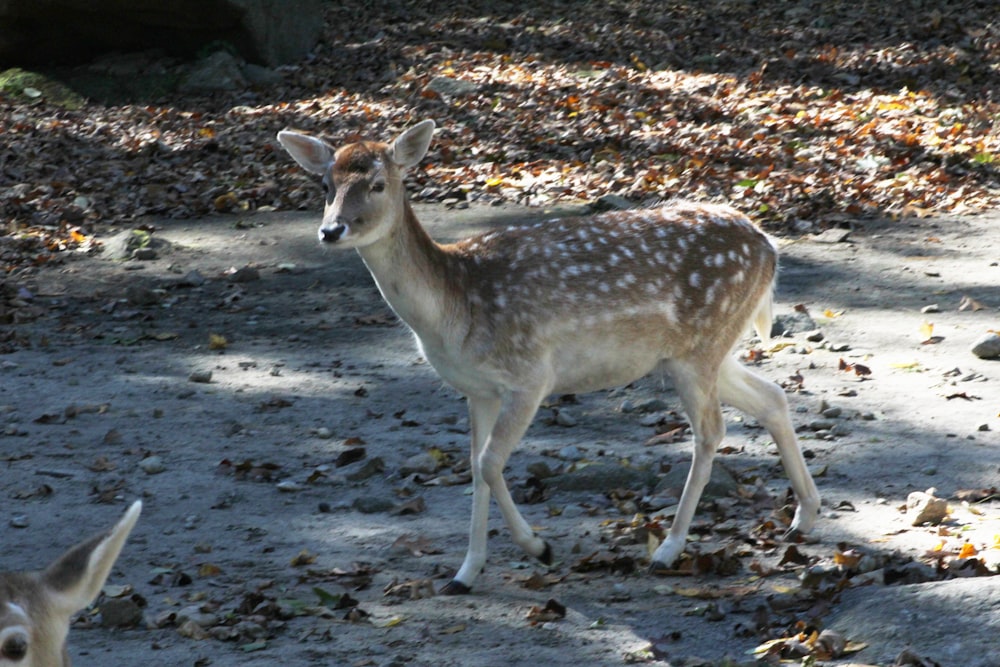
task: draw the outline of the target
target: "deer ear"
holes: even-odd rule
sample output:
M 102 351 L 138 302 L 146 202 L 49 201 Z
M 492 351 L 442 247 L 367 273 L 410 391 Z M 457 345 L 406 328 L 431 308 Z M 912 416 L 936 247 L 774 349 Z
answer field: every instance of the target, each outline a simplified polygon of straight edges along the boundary
M 404 169 L 415 166 L 425 155 L 429 147 L 435 127 L 434 120 L 427 119 L 407 129 L 390 146 L 389 155 L 394 163 Z
M 64 613 L 71 614 L 89 605 L 98 595 L 127 538 L 137 521 L 142 509 L 142 501 L 135 501 L 116 525 L 108 532 L 95 536 L 72 547 L 47 568 L 42 574 L 41 581 L 51 594 L 51 601 Z
M 324 174 L 332 163 L 334 158 L 334 150 L 322 140 L 312 136 L 298 132 L 287 130 L 278 132 L 277 139 L 281 144 L 295 160 L 302 167 L 307 171 L 316 174 Z

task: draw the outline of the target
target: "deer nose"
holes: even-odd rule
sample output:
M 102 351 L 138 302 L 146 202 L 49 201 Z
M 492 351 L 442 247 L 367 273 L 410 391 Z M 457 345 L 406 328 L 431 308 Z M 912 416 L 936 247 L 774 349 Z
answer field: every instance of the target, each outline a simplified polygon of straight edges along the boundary
M 346 225 L 339 223 L 331 227 L 321 227 L 319 231 L 319 240 L 324 243 L 333 243 L 339 240 L 343 235 L 346 230 Z
M 21 660 L 26 656 L 28 647 L 28 637 L 26 633 L 20 631 L 16 631 L 7 635 L 0 646 L 0 655 L 6 663 L 7 660 L 16 662 Z

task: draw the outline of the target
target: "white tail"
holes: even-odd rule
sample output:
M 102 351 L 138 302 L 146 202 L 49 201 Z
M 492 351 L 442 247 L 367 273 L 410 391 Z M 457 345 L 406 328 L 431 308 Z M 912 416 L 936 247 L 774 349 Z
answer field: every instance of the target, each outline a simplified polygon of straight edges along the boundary
M 143 504 L 137 500 L 110 531 L 77 544 L 42 571 L 0 573 L 0 666 L 13 665 L 20 667 L 69 667 L 70 661 L 66 647 L 66 640 L 72 615 L 90 604 L 98 595 L 125 541 L 138 519 Z
M 548 563 L 552 553 L 517 510 L 503 479 L 503 467 L 547 394 L 574 393 L 627 384 L 658 368 L 671 372 L 692 427 L 695 443 L 692 465 L 670 533 L 654 554 L 653 568 L 670 566 L 683 551 L 689 527 L 725 429 L 720 400 L 753 415 L 774 437 L 799 504 L 789 531 L 806 532 L 814 525 L 821 502 L 797 444 L 783 391 L 735 361 L 730 352 L 752 321 L 763 338 L 769 334 L 771 295 L 777 260 L 775 245 L 747 217 L 725 206 L 681 203 L 657 209 L 624 211 L 493 232 L 449 245 L 435 244 L 418 222 L 405 195 L 403 175 L 426 154 L 435 124 L 427 119 L 402 133 L 393 143 L 360 142 L 335 150 L 320 139 L 290 131 L 279 132 L 278 140 L 302 167 L 321 176 L 328 192 L 319 237 L 325 244 L 357 248 L 389 306 L 412 328 L 424 355 L 444 380 L 468 397 L 472 435 L 471 456 L 474 489 L 469 549 L 462 566 L 443 593 L 466 593 L 485 563 L 489 501 L 492 493 L 515 540 L 527 553 Z

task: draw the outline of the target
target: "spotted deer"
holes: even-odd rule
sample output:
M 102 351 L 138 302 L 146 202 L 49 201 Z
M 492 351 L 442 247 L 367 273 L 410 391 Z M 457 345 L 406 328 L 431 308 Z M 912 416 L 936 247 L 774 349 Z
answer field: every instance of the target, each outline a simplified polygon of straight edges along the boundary
M 725 429 L 720 401 L 746 412 L 767 428 L 776 443 L 799 504 L 788 532 L 791 536 L 811 530 L 821 503 L 796 441 L 783 390 L 739 363 L 730 353 L 751 322 L 762 338 L 769 334 L 777 255 L 774 243 L 745 216 L 724 205 L 677 203 L 653 209 L 610 212 L 586 218 L 554 220 L 533 226 L 507 228 L 446 245 L 435 242 L 420 225 L 405 194 L 403 175 L 423 158 L 430 145 L 435 123 L 424 119 L 388 143 L 362 141 L 335 149 L 317 137 L 289 130 L 278 133 L 278 141 L 304 169 L 321 177 L 327 196 L 318 238 L 324 245 L 357 249 L 389 307 L 412 329 L 421 352 L 445 382 L 467 397 L 471 428 L 472 514 L 467 554 L 455 577 L 441 589 L 444 594 L 466 594 L 486 562 L 490 496 L 494 497 L 517 546 L 548 565 L 552 557 L 550 545 L 536 535 L 516 507 L 502 475 L 506 462 L 548 394 L 577 393 L 628 384 L 657 369 L 672 375 L 694 435 L 694 459 L 669 533 L 653 554 L 651 568 L 670 567 L 683 552 L 689 528 Z
M 143 505 L 137 500 L 110 531 L 93 537 L 70 548 L 44 570 L 28 572 L 0 572 L 0 667 L 70 667 L 66 641 L 72 615 L 89 605 L 98 595 L 129 534 L 137 522 Z

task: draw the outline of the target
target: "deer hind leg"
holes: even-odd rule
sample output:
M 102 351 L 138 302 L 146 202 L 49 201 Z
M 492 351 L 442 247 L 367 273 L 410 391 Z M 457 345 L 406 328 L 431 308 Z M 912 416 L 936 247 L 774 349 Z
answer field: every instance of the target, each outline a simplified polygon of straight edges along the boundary
M 684 362 L 672 361 L 667 366 L 674 379 L 680 397 L 694 434 L 693 458 L 689 472 L 674 519 L 667 537 L 654 552 L 650 567 L 652 571 L 668 568 L 675 562 L 684 550 L 689 529 L 702 493 L 710 478 L 712 464 L 717 448 L 726 432 L 713 371 L 706 372 L 704 366 Z
M 818 491 L 805 463 L 790 420 L 787 400 L 783 391 L 780 387 L 758 375 L 730 356 L 723 363 L 720 373 L 719 390 L 722 401 L 750 415 L 766 428 L 777 445 L 785 469 L 798 502 L 798 507 L 790 527 L 786 535 L 786 539 L 809 532 L 814 525 L 820 510 L 820 499 Z
M 551 561 L 551 550 L 547 543 L 536 535 L 518 510 L 505 483 L 503 472 L 507 460 L 529 426 L 543 395 L 533 392 L 519 392 L 502 402 L 497 399 L 469 399 L 470 417 L 473 434 L 472 464 L 473 486 L 473 513 L 470 528 L 470 540 L 468 552 L 462 566 L 453 580 L 441 589 L 444 594 L 461 594 L 469 592 L 472 583 L 484 566 L 486 559 L 487 524 L 490 495 L 495 498 L 514 542 L 527 553 L 547 563 Z

